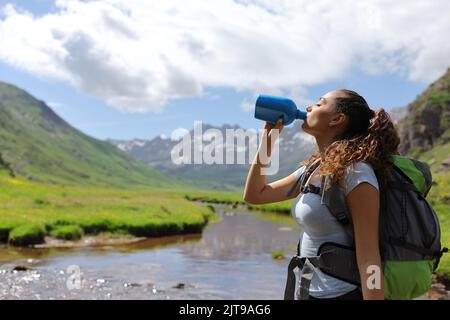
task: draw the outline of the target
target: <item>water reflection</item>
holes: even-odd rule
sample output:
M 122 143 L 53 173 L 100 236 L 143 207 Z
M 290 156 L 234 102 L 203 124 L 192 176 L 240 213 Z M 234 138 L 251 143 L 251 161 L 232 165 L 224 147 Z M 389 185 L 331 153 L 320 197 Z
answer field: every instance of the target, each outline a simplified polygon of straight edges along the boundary
M 204 231 L 201 239 L 198 243 L 192 244 L 186 244 L 181 247 L 182 253 L 188 255 L 193 258 L 204 259 L 209 259 L 230 260 L 239 259 L 245 256 L 271 253 L 276 250 L 287 251 L 296 243 L 298 234 L 298 227 L 291 224 L 269 222 L 259 218 L 252 214 L 239 213 L 231 214 L 227 211 L 217 213 L 222 217 L 222 221 L 207 227 Z

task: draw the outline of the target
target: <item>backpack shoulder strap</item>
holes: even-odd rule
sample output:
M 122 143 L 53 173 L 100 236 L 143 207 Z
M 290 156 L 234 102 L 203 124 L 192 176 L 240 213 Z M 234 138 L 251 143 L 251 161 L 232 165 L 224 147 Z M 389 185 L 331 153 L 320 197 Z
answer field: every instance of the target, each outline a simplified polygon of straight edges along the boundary
M 337 182 L 332 182 L 331 177 L 328 176 L 323 178 L 322 182 L 323 189 L 322 193 L 321 204 L 326 205 L 331 214 L 343 225 L 346 232 L 353 240 L 354 234 L 352 221 L 350 213 L 349 213 L 344 199 L 341 195 L 342 191 L 341 191 Z
M 287 197 L 291 196 L 292 192 L 296 189 L 297 186 L 300 186 L 300 190 L 308 180 L 309 177 L 312 173 L 320 164 L 320 157 L 313 162 L 313 163 L 306 167 L 304 171 L 303 172 L 294 183 L 286 195 Z

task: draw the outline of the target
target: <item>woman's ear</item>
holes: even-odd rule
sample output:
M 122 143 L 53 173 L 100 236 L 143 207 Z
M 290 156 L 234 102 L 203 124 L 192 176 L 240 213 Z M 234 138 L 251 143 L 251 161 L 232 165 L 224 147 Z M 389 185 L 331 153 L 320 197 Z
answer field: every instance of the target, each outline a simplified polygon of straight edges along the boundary
M 347 116 L 343 113 L 337 113 L 333 115 L 329 124 L 331 126 L 329 127 L 339 126 L 346 123 L 347 121 Z

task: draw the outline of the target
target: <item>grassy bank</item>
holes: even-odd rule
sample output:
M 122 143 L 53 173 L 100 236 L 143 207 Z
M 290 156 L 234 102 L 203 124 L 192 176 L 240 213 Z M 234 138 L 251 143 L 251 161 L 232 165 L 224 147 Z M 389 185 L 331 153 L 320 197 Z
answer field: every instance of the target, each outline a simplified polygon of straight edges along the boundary
M 94 235 L 106 232 L 113 234 L 127 234 L 140 237 L 148 237 L 199 232 L 210 220 L 216 218 L 211 208 L 199 205 L 185 199 L 182 191 L 168 193 L 155 189 L 125 189 L 66 186 L 34 183 L 20 178 L 11 178 L 4 172 L 0 172 L 0 241 L 16 245 L 26 245 L 42 243 L 46 235 L 62 239 L 75 240 L 84 235 Z
M 248 209 L 253 210 L 273 212 L 280 213 L 290 213 L 291 207 L 293 200 L 290 200 L 274 203 L 258 205 L 252 205 L 247 203 L 243 200 L 243 196 L 241 192 L 219 192 L 197 191 L 185 192 L 186 199 L 195 201 L 196 200 L 211 203 L 217 203 L 233 205 L 242 205 L 247 207 Z

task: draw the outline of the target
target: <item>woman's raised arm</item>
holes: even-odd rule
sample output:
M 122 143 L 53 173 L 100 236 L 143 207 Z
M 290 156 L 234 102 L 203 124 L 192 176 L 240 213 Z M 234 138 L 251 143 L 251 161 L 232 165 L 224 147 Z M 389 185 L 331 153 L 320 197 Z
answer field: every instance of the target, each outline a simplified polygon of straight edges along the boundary
M 255 156 L 255 158 L 249 170 L 244 190 L 243 198 L 247 203 L 254 204 L 260 204 L 278 202 L 293 198 L 298 194 L 298 190 L 295 190 L 288 198 L 286 195 L 296 180 L 295 174 L 293 174 L 268 184 L 267 185 L 265 176 L 260 172 L 264 166 L 260 161 L 261 157 L 265 151 L 261 143 Z M 267 157 L 270 158 L 272 145 L 271 144 L 272 140 L 271 133 L 271 129 L 278 129 L 280 133 L 283 127 L 281 119 L 279 119 L 275 126 L 267 122 L 266 122 L 263 133 L 262 141 L 267 141 Z

